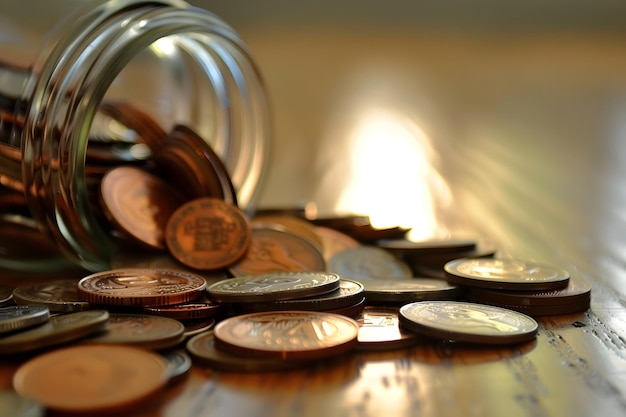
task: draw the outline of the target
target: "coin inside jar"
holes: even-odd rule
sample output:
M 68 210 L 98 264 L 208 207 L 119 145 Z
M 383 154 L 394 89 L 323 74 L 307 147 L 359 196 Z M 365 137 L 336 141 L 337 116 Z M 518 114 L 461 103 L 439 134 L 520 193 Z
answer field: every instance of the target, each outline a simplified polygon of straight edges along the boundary
M 245 255 L 251 240 L 250 227 L 246 216 L 238 207 L 216 198 L 200 198 L 186 203 L 177 209 L 169 219 L 166 229 L 166 240 L 167 246 L 174 257 L 187 266 L 201 270 L 217 270 L 233 264 Z
M 126 235 L 134 239 L 143 246 L 156 249 L 165 249 L 164 229 L 170 216 L 182 203 L 182 198 L 172 186 L 160 178 L 141 168 L 130 166 L 119 166 L 108 171 L 102 179 L 100 189 L 100 199 L 102 207 L 108 219 L 120 230 Z

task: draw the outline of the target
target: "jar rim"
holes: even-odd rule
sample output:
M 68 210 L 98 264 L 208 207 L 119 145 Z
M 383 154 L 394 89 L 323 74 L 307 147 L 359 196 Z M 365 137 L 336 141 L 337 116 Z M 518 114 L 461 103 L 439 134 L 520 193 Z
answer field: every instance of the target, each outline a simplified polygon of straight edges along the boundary
M 103 230 L 98 220 L 91 212 L 85 173 L 85 158 L 90 128 L 100 103 L 114 80 L 132 58 L 161 38 L 176 35 L 189 36 L 194 33 L 206 33 L 235 45 L 246 55 L 246 47 L 231 27 L 210 12 L 192 7 L 179 7 L 187 3 L 175 1 L 158 3 L 130 2 L 121 3 L 127 7 L 95 10 L 77 26 L 89 27 L 91 31 L 79 31 L 78 38 L 67 39 L 54 45 L 53 51 L 33 67 L 31 95 L 22 134 L 23 178 L 29 206 L 36 220 L 61 244 L 63 251 L 85 268 L 95 271 L 109 269 L 109 260 L 116 247 L 109 234 Z M 268 117 L 265 113 L 265 99 L 262 89 L 251 98 L 260 101 L 244 111 L 248 111 L 256 132 L 257 145 L 248 155 L 257 167 L 267 158 Z M 256 172 L 252 182 L 260 183 L 262 173 Z M 256 70 L 251 62 L 249 67 Z

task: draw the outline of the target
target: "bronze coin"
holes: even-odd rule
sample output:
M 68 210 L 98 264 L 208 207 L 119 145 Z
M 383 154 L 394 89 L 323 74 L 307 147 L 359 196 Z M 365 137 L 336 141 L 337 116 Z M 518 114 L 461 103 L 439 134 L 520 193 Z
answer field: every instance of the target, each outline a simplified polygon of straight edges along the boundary
M 324 258 L 327 262 L 336 254 L 346 249 L 361 247 L 361 243 L 348 235 L 340 231 L 326 227 L 320 226 L 316 226 L 315 231 L 322 241 L 322 251 Z
M 318 359 L 347 352 L 356 346 L 359 325 L 355 320 L 342 315 L 323 312 L 285 311 L 283 312 L 268 312 L 254 313 L 236 316 L 226 319 L 216 325 L 214 332 L 216 339 L 216 347 L 234 354 L 277 359 L 292 360 Z
M 165 249 L 164 229 L 171 215 L 182 203 L 182 199 L 170 185 L 158 177 L 138 167 L 126 166 L 119 166 L 107 172 L 101 182 L 100 200 L 104 211 L 110 221 L 119 229 L 146 247 L 158 249 Z
M 308 220 L 287 215 L 276 215 L 258 215 L 252 218 L 252 223 L 253 227 L 268 228 L 275 228 L 282 229 L 306 239 L 320 250 L 323 248 L 323 242 L 320 236 L 316 233 L 315 226 L 310 222 Z
M 188 126 L 177 125 L 155 151 L 154 160 L 158 170 L 174 180 L 178 188 L 184 191 L 188 198 L 193 199 L 208 197 L 218 198 L 237 206 L 237 196 L 229 174 L 221 159 L 207 142 Z
M 178 320 L 186 320 L 208 318 L 212 318 L 224 314 L 227 308 L 225 304 L 214 302 L 207 300 L 197 300 L 199 301 L 180 304 L 161 306 L 147 306 L 142 309 L 147 314 L 171 318 Z
M 172 255 L 182 263 L 190 267 L 201 270 L 217 270 L 231 265 L 243 257 L 248 249 L 251 240 L 250 227 L 246 216 L 240 209 L 233 205 L 217 198 L 201 198 L 186 203 L 174 212 L 167 224 L 166 231 L 166 243 Z
M 77 286 L 79 293 L 84 300 L 97 305 L 126 306 L 168 305 L 191 301 L 202 297 L 205 293 L 206 283 L 203 278 L 195 274 L 172 270 L 146 269 L 119 269 L 91 274 L 81 279 Z
M 51 410 L 78 413 L 89 413 L 126 410 L 144 400 L 164 386 L 168 377 L 168 368 L 166 360 L 156 353 L 133 347 L 118 345 L 79 345 L 56 350 L 36 357 L 26 362 L 18 369 L 13 378 L 13 386 L 18 393 L 28 398 L 34 399 Z
M 265 273 L 283 271 L 323 271 L 327 268 L 322 254 L 318 248 L 305 239 L 292 233 L 280 230 L 268 228 L 253 228 L 251 244 L 247 252 L 243 258 L 229 268 L 233 275 L 238 276 L 256 275 Z

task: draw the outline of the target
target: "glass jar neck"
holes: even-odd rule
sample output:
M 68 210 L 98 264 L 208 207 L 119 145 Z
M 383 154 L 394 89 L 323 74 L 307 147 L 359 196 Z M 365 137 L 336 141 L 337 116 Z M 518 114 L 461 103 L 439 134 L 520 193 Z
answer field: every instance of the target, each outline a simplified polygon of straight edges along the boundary
M 183 51 L 195 68 L 194 72 L 202 86 L 210 88 L 204 94 L 210 98 L 213 118 L 207 140 L 224 160 L 232 175 L 240 203 L 244 208 L 252 204 L 261 180 L 262 167 L 267 156 L 268 129 L 265 98 L 260 78 L 244 46 L 232 29 L 214 15 L 177 2 L 109 2 L 96 8 L 69 25 L 58 39 L 46 46 L 40 60 L 33 66 L 24 88 L 20 108 L 24 109 L 24 121 L 22 133 L 22 181 L 29 207 L 34 218 L 49 232 L 67 254 L 88 270 L 107 270 L 110 257 L 116 247 L 94 214 L 86 179 L 85 162 L 89 133 L 100 104 L 116 79 L 137 56 L 164 39 L 171 45 Z

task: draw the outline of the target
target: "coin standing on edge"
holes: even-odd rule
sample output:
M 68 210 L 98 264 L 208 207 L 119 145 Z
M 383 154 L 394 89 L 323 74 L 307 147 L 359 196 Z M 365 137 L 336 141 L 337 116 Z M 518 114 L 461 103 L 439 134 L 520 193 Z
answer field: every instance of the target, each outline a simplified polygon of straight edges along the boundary
M 355 320 L 342 315 L 330 313 L 298 311 L 286 311 L 282 312 L 267 312 L 246 314 L 226 319 L 216 325 L 214 332 L 216 339 L 216 347 L 234 354 L 276 359 L 291 360 L 306 360 L 319 359 L 347 352 L 356 347 L 359 325 Z
M 168 375 L 168 367 L 165 359 L 156 353 L 133 347 L 118 345 L 80 345 L 60 349 L 38 356 L 24 363 L 16 372 L 13 379 L 13 385 L 16 391 L 25 397 L 30 398 L 53 410 L 78 413 L 127 410 L 145 400 L 166 384 Z
M 286 272 L 285 271 L 247 276 L 242 276 L 224 280 L 211 285 L 207 289 L 209 297 L 213 300 L 221 302 L 264 302 L 293 299 L 314 296 L 328 293 L 339 288 L 340 284 L 340 277 L 336 274 L 319 271 L 308 272 L 304 271 Z
M 203 278 L 195 274 L 172 270 L 158 269 L 136 269 L 130 268 L 113 270 L 95 273 L 82 278 L 78 283 L 78 290 L 82 298 L 91 303 L 97 305 L 130 306 L 165 305 L 182 303 L 201 298 L 205 293 L 206 283 Z
M 563 288 L 569 283 L 569 273 L 563 269 L 555 266 L 515 259 L 477 258 L 461 258 L 449 262 L 444 265 L 447 280 L 453 284 L 507 290 L 547 290 Z
M 108 171 L 102 179 L 100 189 L 100 201 L 104 212 L 109 221 L 127 236 L 132 238 L 145 247 L 157 249 L 165 249 L 164 229 L 170 216 L 183 202 L 182 197 L 178 197 L 176 190 L 170 184 L 153 174 L 141 168 L 129 166 L 118 166 Z
M 399 311 L 400 324 L 407 329 L 429 337 L 460 342 L 492 344 L 509 344 L 526 342 L 535 339 L 538 329 L 538 324 L 533 318 L 518 312 L 503 308 L 487 305 L 456 301 L 419 301 L 402 306 Z
M 251 240 L 250 226 L 244 213 L 236 206 L 216 198 L 200 198 L 186 203 L 177 209 L 170 218 L 167 224 L 165 237 L 167 246 L 174 257 L 187 266 L 201 270 L 215 270 L 230 266 L 243 257 L 247 250 Z
M 284 230 L 261 227 L 253 227 L 252 232 L 252 240 L 248 251 L 241 259 L 229 268 L 230 272 L 235 276 L 255 275 L 259 274 L 282 271 L 326 271 L 326 263 L 320 250 L 313 244 L 300 236 Z

